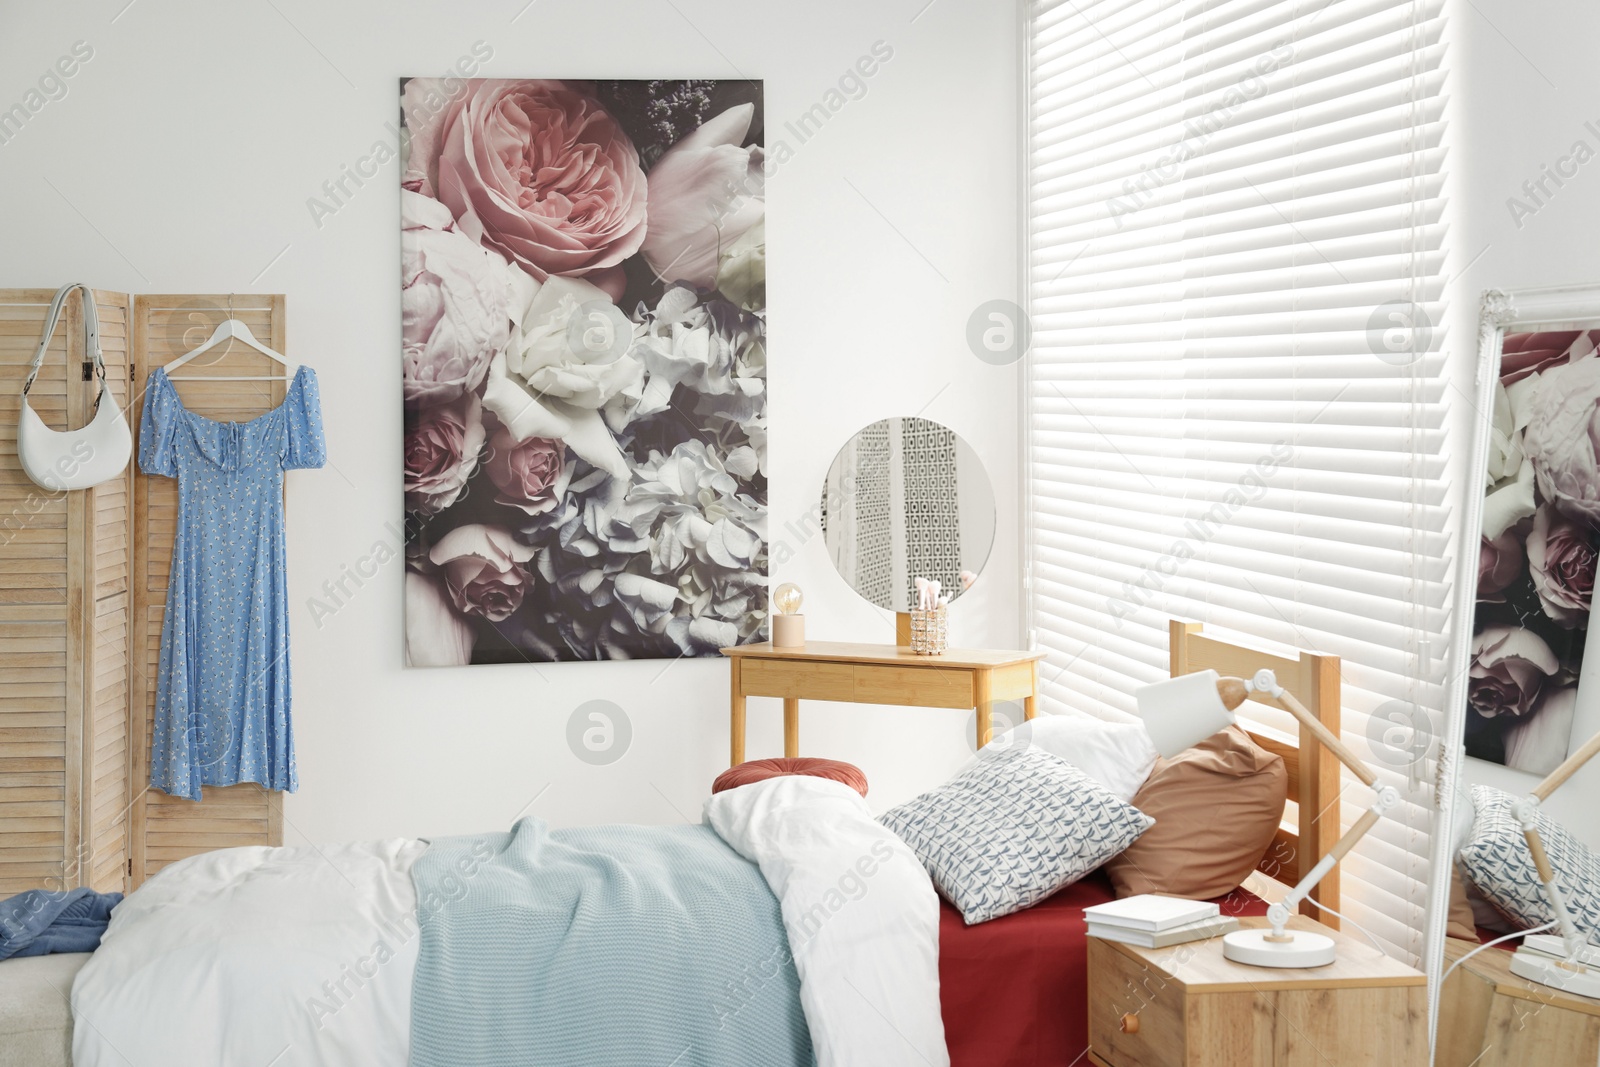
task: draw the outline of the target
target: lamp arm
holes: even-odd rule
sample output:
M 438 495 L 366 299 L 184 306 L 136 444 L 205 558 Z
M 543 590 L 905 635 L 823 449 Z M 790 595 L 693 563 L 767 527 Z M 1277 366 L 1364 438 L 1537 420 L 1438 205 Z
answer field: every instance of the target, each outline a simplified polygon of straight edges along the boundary
M 1537 872 L 1556 917 L 1557 925 L 1569 956 L 1574 959 L 1587 940 L 1577 929 L 1538 831 L 1536 819 L 1540 804 L 1582 767 L 1600 752 L 1600 732 L 1570 755 L 1523 799 L 1513 805 L 1513 815 L 1519 823 Z
M 1302 704 L 1291 692 L 1278 685 L 1272 672 L 1263 670 L 1252 679 L 1251 688 L 1267 694 L 1288 711 L 1326 747 L 1330 750 L 1350 772 L 1370 788 L 1378 788 L 1376 775 L 1348 746 Z
M 1314 715 L 1290 692 L 1279 685 L 1273 672 L 1263 669 L 1250 681 L 1249 688 L 1270 696 L 1326 747 L 1356 777 L 1376 793 L 1373 804 L 1334 845 L 1299 881 L 1283 900 L 1269 909 L 1268 917 L 1275 937 L 1283 938 L 1288 919 L 1321 881 L 1388 812 L 1398 805 L 1400 796 L 1392 786 L 1380 785 L 1374 772 L 1336 735 Z
M 1374 803 L 1312 868 L 1308 871 L 1282 900 L 1269 908 L 1268 917 L 1275 936 L 1283 937 L 1289 918 L 1322 880 L 1354 847 L 1399 801 L 1399 794 L 1393 787 L 1383 786 L 1378 788 Z
M 1537 872 L 1556 915 L 1557 926 L 1569 956 L 1575 958 L 1579 950 L 1586 944 L 1586 940 L 1577 929 L 1556 878 L 1534 821 L 1537 804 L 1530 799 L 1514 805 L 1514 812 L 1520 824 Z

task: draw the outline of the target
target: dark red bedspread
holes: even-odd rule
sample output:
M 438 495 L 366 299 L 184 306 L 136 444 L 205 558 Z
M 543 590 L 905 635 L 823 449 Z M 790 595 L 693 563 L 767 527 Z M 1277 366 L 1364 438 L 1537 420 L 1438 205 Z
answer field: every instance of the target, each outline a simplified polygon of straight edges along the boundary
M 950 904 L 942 904 L 940 935 L 940 971 L 942 1012 L 952 1067 L 1065 1067 L 1086 1062 L 1087 1022 L 1086 936 L 1082 908 L 1114 899 L 1111 884 L 1098 871 L 1029 909 L 969 928 Z M 1219 901 L 1228 915 L 1265 915 L 1266 902 L 1242 889 Z

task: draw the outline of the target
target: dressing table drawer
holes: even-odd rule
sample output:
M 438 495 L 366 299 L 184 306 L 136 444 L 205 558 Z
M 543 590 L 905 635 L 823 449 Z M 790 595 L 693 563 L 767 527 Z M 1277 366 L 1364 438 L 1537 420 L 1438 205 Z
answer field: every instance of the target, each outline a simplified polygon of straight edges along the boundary
M 854 669 L 854 700 L 864 703 L 911 705 L 941 708 L 971 708 L 975 706 L 973 675 L 971 671 L 928 667 L 875 666 L 857 665 Z
M 836 701 L 851 701 L 855 699 L 855 670 L 852 664 L 791 660 L 769 660 L 752 658 L 742 665 L 742 686 L 745 695 Z

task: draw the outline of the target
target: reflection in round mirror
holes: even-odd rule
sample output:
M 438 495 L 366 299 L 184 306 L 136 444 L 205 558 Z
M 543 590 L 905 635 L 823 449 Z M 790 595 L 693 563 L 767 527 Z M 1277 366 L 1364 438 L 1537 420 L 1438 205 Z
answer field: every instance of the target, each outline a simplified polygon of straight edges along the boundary
M 823 526 L 829 555 L 840 574 L 855 591 L 878 607 L 905 612 L 914 607 L 914 578 L 936 579 L 952 601 L 962 593 L 961 573 L 978 574 L 993 546 L 996 520 L 995 499 L 985 470 L 973 449 L 950 429 L 917 416 L 879 420 L 860 431 L 837 453 L 822 491 Z

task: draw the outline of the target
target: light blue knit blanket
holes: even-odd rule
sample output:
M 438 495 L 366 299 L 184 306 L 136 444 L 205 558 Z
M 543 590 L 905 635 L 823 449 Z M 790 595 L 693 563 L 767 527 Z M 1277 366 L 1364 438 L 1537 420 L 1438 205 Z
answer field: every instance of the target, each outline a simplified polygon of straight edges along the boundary
M 551 831 L 542 820 L 527 818 L 509 832 L 436 840 L 412 868 L 421 934 L 412 998 L 412 1067 L 811 1067 L 813 1056 L 796 973 L 777 901 L 756 866 L 739 856 L 707 826 L 609 826 Z

